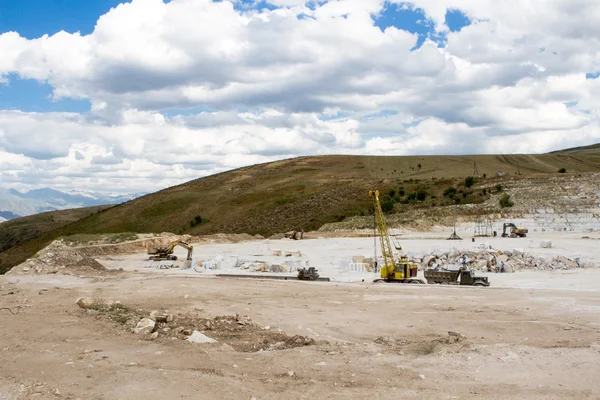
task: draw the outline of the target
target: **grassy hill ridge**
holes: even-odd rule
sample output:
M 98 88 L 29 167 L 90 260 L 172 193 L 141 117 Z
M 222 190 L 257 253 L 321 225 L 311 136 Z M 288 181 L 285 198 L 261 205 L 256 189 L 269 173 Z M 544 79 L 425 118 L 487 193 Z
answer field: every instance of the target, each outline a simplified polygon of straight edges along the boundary
M 245 167 L 198 179 L 89 214 L 77 221 L 46 232 L 0 253 L 0 272 L 22 261 L 56 237 L 80 233 L 161 232 L 186 233 L 196 235 L 216 233 L 244 233 L 268 235 L 294 229 L 316 230 L 325 223 L 340 221 L 347 217 L 368 212 L 370 205 L 368 190 L 375 188 L 385 193 L 393 189 L 395 201 L 403 207 L 426 207 L 450 204 L 449 199 L 443 196 L 444 189 L 457 185 L 476 172 L 489 181 L 494 180 L 498 172 L 512 176 L 518 173 L 524 175 L 556 174 L 560 168 L 579 173 L 600 171 L 600 154 L 583 149 L 584 154 L 574 151 L 537 155 L 399 156 L 354 156 L 338 155 L 302 157 Z M 481 193 L 469 193 L 460 199 L 464 202 L 478 203 L 486 199 Z M 415 202 L 407 199 L 419 192 L 427 193 L 427 200 Z M 0 223 L 0 237 L 4 228 Z

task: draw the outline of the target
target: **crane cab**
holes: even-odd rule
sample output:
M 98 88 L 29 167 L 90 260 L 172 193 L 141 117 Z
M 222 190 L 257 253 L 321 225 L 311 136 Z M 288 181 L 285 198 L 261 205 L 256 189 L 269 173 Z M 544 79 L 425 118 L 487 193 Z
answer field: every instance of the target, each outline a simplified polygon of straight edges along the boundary
M 381 278 L 387 281 L 404 282 L 413 278 L 417 278 L 418 268 L 416 264 L 409 264 L 407 257 L 402 257 L 394 266 L 388 265 L 382 267 L 381 272 Z

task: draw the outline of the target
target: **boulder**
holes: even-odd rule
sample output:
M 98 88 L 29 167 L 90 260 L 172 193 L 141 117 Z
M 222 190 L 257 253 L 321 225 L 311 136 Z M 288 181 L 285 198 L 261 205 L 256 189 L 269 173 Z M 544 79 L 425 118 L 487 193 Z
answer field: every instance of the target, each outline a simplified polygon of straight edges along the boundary
M 76 301 L 76 303 L 80 308 L 85 309 L 90 309 L 95 303 L 95 302 L 92 298 L 86 297 L 82 297 L 84 298 L 78 298 Z
M 423 266 L 427 267 L 428 266 L 435 260 L 434 256 L 430 255 L 423 257 L 423 261 L 422 262 Z
M 186 340 L 192 343 L 212 343 L 217 342 L 217 341 L 205 335 L 198 331 L 194 330 L 192 334 Z
M 146 335 L 147 334 L 151 334 L 154 329 L 156 324 L 155 321 L 149 318 L 145 318 L 140 321 L 134 329 L 134 333 Z

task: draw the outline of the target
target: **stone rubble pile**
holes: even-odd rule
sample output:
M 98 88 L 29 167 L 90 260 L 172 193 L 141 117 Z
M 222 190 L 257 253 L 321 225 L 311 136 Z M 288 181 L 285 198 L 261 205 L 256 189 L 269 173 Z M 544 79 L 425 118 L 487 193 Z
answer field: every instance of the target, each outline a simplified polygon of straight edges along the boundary
M 236 256 L 228 255 L 229 256 L 219 255 L 212 259 L 204 260 L 194 260 L 193 270 L 200 273 L 210 270 L 226 270 L 239 269 L 248 272 L 262 272 L 283 273 L 294 272 L 302 268 L 307 268 L 309 263 L 307 259 L 302 259 L 302 253 L 298 251 L 284 250 L 274 249 L 272 257 L 280 257 L 281 259 L 273 263 L 263 260 L 246 260 L 240 259 Z
M 503 251 L 490 248 L 484 249 L 480 248 L 476 250 L 466 250 L 462 251 L 455 249 L 445 252 L 432 252 L 421 257 L 413 255 L 410 259 L 413 262 L 419 263 L 423 269 L 450 269 L 457 268 L 463 264 L 463 256 L 466 256 L 466 266 L 470 269 L 484 271 L 492 271 L 503 263 L 505 272 L 511 272 L 528 269 L 545 271 L 550 270 L 569 270 L 581 268 L 592 268 L 597 266 L 592 263 L 580 261 L 580 258 L 571 258 L 559 255 L 559 256 L 550 257 L 538 256 L 532 253 L 518 250 L 507 251 Z

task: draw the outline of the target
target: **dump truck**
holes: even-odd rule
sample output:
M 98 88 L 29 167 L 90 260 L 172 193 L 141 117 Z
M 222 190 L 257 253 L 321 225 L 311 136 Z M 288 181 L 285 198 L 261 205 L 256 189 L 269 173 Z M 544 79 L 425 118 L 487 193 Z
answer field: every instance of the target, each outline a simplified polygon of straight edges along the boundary
M 487 277 L 477 276 L 475 275 L 475 271 L 467 269 L 461 269 L 453 271 L 451 270 L 440 270 L 430 269 L 424 271 L 424 276 L 428 284 L 440 284 L 457 285 L 480 286 L 490 286 L 490 284 Z

